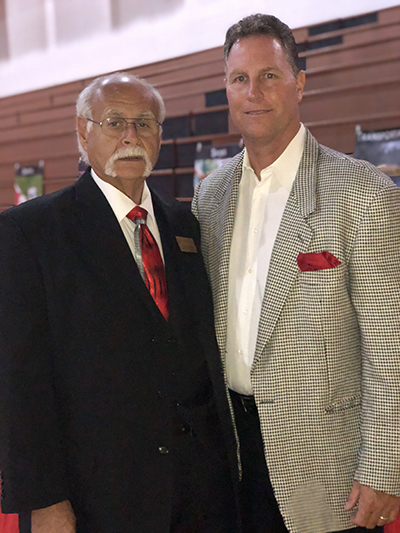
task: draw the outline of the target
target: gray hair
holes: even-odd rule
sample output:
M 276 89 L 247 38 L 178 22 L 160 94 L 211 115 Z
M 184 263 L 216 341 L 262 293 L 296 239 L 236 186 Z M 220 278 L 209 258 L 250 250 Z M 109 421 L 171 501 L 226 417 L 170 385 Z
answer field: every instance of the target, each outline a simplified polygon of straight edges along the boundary
M 225 64 L 227 63 L 231 49 L 237 40 L 255 36 L 269 36 L 277 39 L 280 43 L 285 53 L 287 60 L 291 67 L 293 74 L 296 77 L 300 70 L 297 46 L 292 32 L 290 28 L 276 17 L 272 15 L 267 15 L 258 13 L 244 18 L 237 23 L 231 26 L 227 31 L 224 46 L 224 52 Z
M 115 73 L 99 77 L 93 80 L 86 88 L 82 90 L 78 97 L 76 104 L 76 113 L 78 118 L 80 116 L 86 118 L 93 119 L 92 108 L 92 102 L 93 96 L 96 92 L 98 90 L 108 83 L 129 82 L 133 84 L 138 83 L 152 92 L 158 105 L 158 113 L 157 120 L 161 123 L 164 121 L 166 112 L 165 105 L 160 93 L 154 86 L 143 79 L 131 74 L 123 72 L 117 72 Z M 82 146 L 78 134 L 78 146 L 82 161 L 89 164 L 88 155 Z M 89 131 L 94 124 L 88 120 L 87 125 L 87 131 Z

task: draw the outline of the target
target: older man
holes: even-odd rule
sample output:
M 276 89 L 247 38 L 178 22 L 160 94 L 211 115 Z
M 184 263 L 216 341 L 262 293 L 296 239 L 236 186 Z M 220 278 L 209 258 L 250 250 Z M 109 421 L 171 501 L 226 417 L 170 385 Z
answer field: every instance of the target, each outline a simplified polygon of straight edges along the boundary
M 196 219 L 175 200 L 164 202 L 149 190 L 145 182 L 159 155 L 164 106 L 158 91 L 144 81 L 126 74 L 116 74 L 94 80 L 81 94 L 77 103 L 77 126 L 81 150 L 91 167 L 75 185 L 7 211 L 0 216 L 0 388 L 1 466 L 3 490 L 2 511 L 32 514 L 32 533 L 111 533 L 235 532 L 233 484 L 234 477 L 235 445 L 213 329 L 210 292 L 198 246 L 199 235 Z
M 241 488 L 245 530 L 254 533 L 325 533 L 359 527 L 358 531 L 370 530 L 395 520 L 400 504 L 400 262 L 400 189 L 376 168 L 319 145 L 299 120 L 299 105 L 304 91 L 305 73 L 299 70 L 296 44 L 289 28 L 275 17 L 261 14 L 245 18 L 228 30 L 225 43 L 226 86 L 231 116 L 242 134 L 246 150 L 201 183 L 192 204 L 201 224 L 202 248 L 214 292 L 217 336 L 227 374 L 240 442 L 243 473 Z

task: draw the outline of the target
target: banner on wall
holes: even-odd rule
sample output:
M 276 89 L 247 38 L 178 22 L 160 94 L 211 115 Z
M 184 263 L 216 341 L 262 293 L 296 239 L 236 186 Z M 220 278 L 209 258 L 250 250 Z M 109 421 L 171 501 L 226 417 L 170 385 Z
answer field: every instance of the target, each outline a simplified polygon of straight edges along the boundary
M 368 131 L 362 131 L 359 125 L 356 128 L 356 139 L 354 151 L 354 158 L 366 160 L 372 163 L 378 167 L 393 180 L 396 184 L 400 186 L 400 128 L 386 130 Z
M 14 205 L 18 205 L 26 201 L 37 197 L 43 195 L 44 162 L 45 161 L 40 161 L 37 166 L 22 166 L 18 164 L 15 164 L 14 199 Z
M 214 170 L 227 162 L 240 152 L 243 148 L 242 144 L 229 144 L 222 146 L 201 145 L 203 143 L 198 143 L 196 150 L 196 157 L 194 163 L 194 178 L 193 185 L 195 190 L 200 180 L 203 179 Z

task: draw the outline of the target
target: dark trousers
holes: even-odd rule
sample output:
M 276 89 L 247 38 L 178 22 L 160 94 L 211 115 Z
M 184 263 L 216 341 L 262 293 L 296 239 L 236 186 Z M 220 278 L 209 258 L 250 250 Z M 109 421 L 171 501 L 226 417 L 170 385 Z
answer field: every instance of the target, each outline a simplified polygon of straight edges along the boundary
M 270 480 L 267 466 L 265 460 L 259 417 L 256 406 L 251 401 L 246 404 L 242 403 L 241 396 L 231 390 L 231 396 L 234 408 L 236 422 L 240 443 L 243 474 L 240 492 L 243 533 L 288 533 L 278 507 Z M 373 530 L 362 528 L 355 528 L 334 533 L 382 533 L 384 528 L 378 527 Z
M 31 533 L 31 524 L 30 513 L 19 514 L 19 533 Z

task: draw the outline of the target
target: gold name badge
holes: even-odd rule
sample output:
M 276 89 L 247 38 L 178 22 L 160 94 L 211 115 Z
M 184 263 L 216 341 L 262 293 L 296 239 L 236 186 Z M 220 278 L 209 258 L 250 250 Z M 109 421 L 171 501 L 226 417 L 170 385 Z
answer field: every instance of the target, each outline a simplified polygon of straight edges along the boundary
M 198 253 L 198 251 L 194 242 L 192 238 L 177 236 L 176 235 L 176 239 L 178 243 L 179 247 L 182 252 L 194 253 Z

